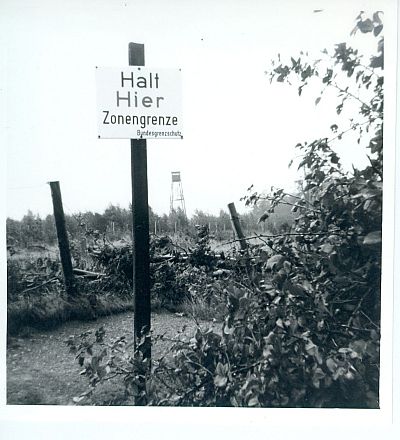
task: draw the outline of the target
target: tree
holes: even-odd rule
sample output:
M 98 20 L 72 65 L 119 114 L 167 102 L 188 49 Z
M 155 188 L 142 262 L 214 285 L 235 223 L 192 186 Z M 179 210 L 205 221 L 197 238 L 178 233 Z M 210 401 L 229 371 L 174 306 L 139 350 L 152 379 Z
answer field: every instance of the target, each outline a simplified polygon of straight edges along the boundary
M 9 218 L 7 218 L 6 222 L 7 244 L 7 245 L 12 246 L 18 246 L 21 242 L 22 235 L 21 234 L 21 224 L 19 221 Z
M 43 227 L 44 239 L 48 244 L 52 244 L 56 243 L 57 239 L 57 234 L 55 225 L 54 216 L 52 215 L 47 215 L 46 218 L 42 220 Z
M 170 232 L 169 227 L 169 219 L 167 215 L 165 214 L 163 214 L 161 218 L 159 220 L 159 229 L 160 233 L 164 233 Z
M 187 228 L 188 224 L 188 220 L 184 211 L 179 207 L 175 210 L 175 209 L 170 212 L 169 217 L 168 224 L 169 222 L 169 230 L 172 232 L 185 230 Z
M 226 239 L 231 236 L 232 232 L 232 228 L 231 219 L 229 213 L 226 211 L 221 209 L 218 218 L 216 219 L 218 232 L 217 234 L 217 238 L 220 239 Z
M 106 209 L 102 215 L 107 226 L 109 231 L 112 231 L 113 237 L 116 238 L 120 238 L 127 233 L 131 233 L 131 226 L 130 228 L 131 220 L 131 213 L 129 210 L 110 204 Z
M 43 236 L 42 223 L 39 215 L 34 215 L 29 209 L 27 213 L 22 219 L 21 222 L 21 239 L 22 243 L 25 247 L 32 244 L 36 242 L 43 241 Z

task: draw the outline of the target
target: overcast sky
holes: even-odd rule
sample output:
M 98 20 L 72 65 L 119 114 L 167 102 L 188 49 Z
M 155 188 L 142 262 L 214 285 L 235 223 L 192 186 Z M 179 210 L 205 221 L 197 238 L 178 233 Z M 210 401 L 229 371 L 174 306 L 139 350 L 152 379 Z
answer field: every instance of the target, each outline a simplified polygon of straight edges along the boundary
M 7 215 L 19 220 L 29 209 L 42 216 L 53 212 L 48 181 L 60 180 L 66 214 L 89 210 L 101 212 L 111 203 L 127 208 L 131 198 L 129 140 L 97 140 L 96 113 L 95 66 L 128 66 L 128 42 L 145 43 L 146 66 L 182 68 L 184 140 L 148 140 L 149 205 L 159 214 L 169 212 L 171 171 L 180 171 L 188 215 L 197 209 L 216 214 L 233 200 L 239 210 L 244 209 L 239 200 L 251 184 L 260 191 L 273 185 L 293 188 L 297 174 L 286 165 L 295 154 L 294 145 L 298 142 L 329 134 L 329 127 L 335 120 L 335 104 L 328 100 L 315 107 L 316 94 L 311 91 L 299 98 L 294 87 L 270 83 L 265 73 L 276 54 L 295 55 L 302 50 L 314 53 L 349 39 L 358 11 L 384 10 L 395 1 L 337 1 L 240 0 L 220 1 L 170 0 L 84 0 L 2 0 L 0 7 L 3 33 L 2 58 L 5 68 L 1 75 L 7 86 L 1 92 L 2 110 L 5 114 L 4 136 L 7 158 Z M 347 149 L 347 161 L 362 161 L 365 157 L 362 150 Z

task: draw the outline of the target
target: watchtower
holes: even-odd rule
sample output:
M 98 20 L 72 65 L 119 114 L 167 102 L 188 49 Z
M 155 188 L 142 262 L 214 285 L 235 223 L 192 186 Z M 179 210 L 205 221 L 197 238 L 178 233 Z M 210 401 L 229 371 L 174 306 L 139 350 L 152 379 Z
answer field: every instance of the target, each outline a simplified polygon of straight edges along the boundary
M 180 171 L 176 171 L 171 173 L 172 177 L 171 184 L 170 209 L 171 212 L 175 211 L 179 208 L 181 209 L 186 217 L 186 210 L 181 178 Z

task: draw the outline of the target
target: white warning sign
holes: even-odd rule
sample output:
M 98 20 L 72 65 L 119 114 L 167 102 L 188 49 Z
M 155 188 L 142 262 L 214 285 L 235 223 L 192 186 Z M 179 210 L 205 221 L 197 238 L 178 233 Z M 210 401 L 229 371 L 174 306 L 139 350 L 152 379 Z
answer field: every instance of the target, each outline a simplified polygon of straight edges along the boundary
M 97 67 L 96 72 L 98 138 L 123 138 L 138 139 L 157 138 L 164 139 L 183 138 L 182 125 L 182 85 L 180 69 L 150 68 L 139 66 L 132 66 L 121 68 Z

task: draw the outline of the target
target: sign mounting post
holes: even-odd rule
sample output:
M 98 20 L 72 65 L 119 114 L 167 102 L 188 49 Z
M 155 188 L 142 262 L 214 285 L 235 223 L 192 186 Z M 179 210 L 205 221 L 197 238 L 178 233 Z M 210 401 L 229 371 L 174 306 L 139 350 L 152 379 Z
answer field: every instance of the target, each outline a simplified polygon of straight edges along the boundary
M 133 280 L 134 302 L 134 345 L 147 361 L 146 365 L 151 366 L 151 340 L 150 336 L 151 324 L 149 235 L 149 220 L 147 166 L 147 139 L 183 139 L 181 69 L 145 67 L 144 44 L 129 43 L 129 67 L 96 67 L 97 105 L 97 119 L 98 131 L 97 135 L 99 139 L 130 139 L 131 143 L 132 212 L 133 226 L 132 236 L 133 242 Z M 139 396 L 135 404 L 141 405 L 146 403 Z
M 135 349 L 140 349 L 144 358 L 151 359 L 151 340 L 149 334 L 151 326 L 150 284 L 149 279 L 149 223 L 148 200 L 147 163 L 147 144 L 146 139 L 131 139 L 131 165 L 132 187 L 133 245 L 133 278 L 134 300 L 134 333 Z M 129 43 L 129 66 L 144 66 L 144 44 Z M 139 348 L 139 340 L 143 341 Z M 144 335 L 148 335 L 143 339 Z

